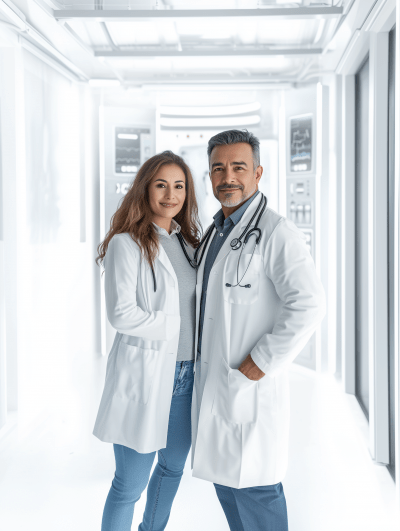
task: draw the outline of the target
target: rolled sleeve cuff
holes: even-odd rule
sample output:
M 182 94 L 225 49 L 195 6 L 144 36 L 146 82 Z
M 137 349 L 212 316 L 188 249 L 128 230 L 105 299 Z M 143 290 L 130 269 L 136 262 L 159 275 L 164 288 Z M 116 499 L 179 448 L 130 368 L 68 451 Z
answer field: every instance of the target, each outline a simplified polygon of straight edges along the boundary
M 253 361 L 261 371 L 265 374 L 270 376 L 274 376 L 277 371 L 277 370 L 273 371 L 269 363 L 265 361 L 265 357 L 264 355 L 260 353 L 259 349 L 256 347 L 251 351 L 250 355 Z

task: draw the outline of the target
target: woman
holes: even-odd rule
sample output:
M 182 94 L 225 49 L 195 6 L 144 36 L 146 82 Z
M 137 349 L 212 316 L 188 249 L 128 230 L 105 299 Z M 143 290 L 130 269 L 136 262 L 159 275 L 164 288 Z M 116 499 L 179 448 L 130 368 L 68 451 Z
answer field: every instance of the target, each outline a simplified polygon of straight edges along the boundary
M 103 512 L 102 531 L 127 531 L 131 529 L 134 507 L 147 484 L 155 454 L 158 450 L 158 462 L 148 484 L 146 508 L 139 531 L 160 531 L 165 529 L 191 444 L 191 425 L 190 416 L 193 381 L 195 318 L 195 293 L 196 273 L 185 256 L 184 249 L 189 257 L 199 240 L 199 225 L 193 179 L 190 171 L 183 159 L 168 150 L 147 160 L 140 169 L 132 185 L 112 219 L 110 231 L 98 249 L 97 263 L 104 260 L 106 305 L 108 319 L 117 332 L 108 360 L 105 385 L 93 434 L 103 441 L 114 443 L 116 470 Z

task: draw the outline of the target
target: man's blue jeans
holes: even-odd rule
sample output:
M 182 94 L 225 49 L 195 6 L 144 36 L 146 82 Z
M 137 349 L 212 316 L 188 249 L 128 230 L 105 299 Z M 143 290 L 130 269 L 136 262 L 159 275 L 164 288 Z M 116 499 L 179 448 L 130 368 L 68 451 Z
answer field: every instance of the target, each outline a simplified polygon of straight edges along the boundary
M 288 522 L 286 504 L 282 483 L 274 485 L 237 489 L 215 484 L 216 493 L 223 509 L 231 531 L 288 531 Z
M 167 441 L 167 447 L 158 451 L 158 462 L 149 481 L 150 473 L 156 452 L 141 454 L 134 450 L 114 443 L 114 451 L 116 463 L 116 470 L 114 479 L 105 504 L 102 523 L 102 531 L 130 531 L 133 517 L 134 506 L 149 482 L 147 490 L 147 500 L 142 522 L 139 527 L 139 531 L 161 531 L 165 529 L 169 518 L 173 501 L 178 489 L 186 460 L 191 444 L 191 407 L 193 383 L 193 361 L 185 361 L 176 363 L 174 386 L 170 412 Z

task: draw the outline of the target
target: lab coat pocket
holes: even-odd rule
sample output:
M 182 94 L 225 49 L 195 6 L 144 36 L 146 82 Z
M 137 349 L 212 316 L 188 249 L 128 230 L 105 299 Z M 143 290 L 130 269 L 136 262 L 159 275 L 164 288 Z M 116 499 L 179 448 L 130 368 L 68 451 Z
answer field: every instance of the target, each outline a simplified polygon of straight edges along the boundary
M 252 304 L 258 299 L 259 293 L 259 279 L 261 272 L 261 256 L 257 254 L 252 255 L 244 252 L 240 255 L 240 251 L 232 251 L 227 258 L 224 270 L 224 280 L 223 289 L 224 299 L 231 304 L 237 304 L 248 305 Z
M 212 409 L 212 414 L 220 417 L 229 422 L 236 424 L 243 424 L 256 422 L 258 414 L 258 382 L 250 380 L 238 370 L 229 367 L 223 357 L 220 366 L 220 372 L 216 387 Z
M 115 385 L 114 392 L 117 397 L 126 399 L 143 404 L 147 404 L 152 386 L 154 372 L 157 360 L 160 354 L 158 350 L 147 349 L 134 346 L 121 342 L 118 349 L 115 365 Z

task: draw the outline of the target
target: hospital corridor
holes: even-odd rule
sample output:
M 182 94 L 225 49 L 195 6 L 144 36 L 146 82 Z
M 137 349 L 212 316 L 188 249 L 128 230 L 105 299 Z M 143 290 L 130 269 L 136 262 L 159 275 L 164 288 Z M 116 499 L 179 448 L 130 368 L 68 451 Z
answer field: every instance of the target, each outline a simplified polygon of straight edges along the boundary
M 400 0 L 0 0 L 0 531 L 400 531 Z

